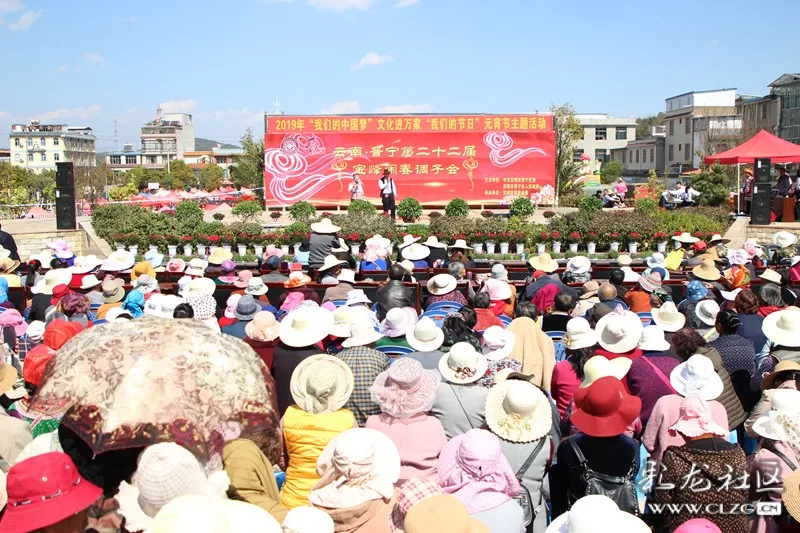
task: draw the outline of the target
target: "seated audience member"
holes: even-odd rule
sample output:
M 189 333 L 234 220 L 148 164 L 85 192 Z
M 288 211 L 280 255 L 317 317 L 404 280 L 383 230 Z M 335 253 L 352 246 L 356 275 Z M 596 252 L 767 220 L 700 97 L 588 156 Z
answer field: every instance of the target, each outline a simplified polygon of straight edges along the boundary
M 595 304 L 600 303 L 598 293 L 600 285 L 597 281 L 589 281 L 583 284 L 581 295 L 570 315 L 573 317 L 583 317 L 592 309 Z
M 292 262 L 302 265 L 304 267 L 308 267 L 310 258 L 311 246 L 310 239 L 306 239 L 301 242 L 300 247 L 296 250 L 292 260 Z
M 427 308 L 431 305 L 438 302 L 454 302 L 466 306 L 468 302 L 464 294 L 458 287 L 458 283 L 456 278 L 450 274 L 439 274 L 429 279 L 427 283 L 427 287 L 429 295 L 423 307 Z
M 482 330 L 476 330 L 477 320 L 476 310 L 469 307 L 463 307 L 459 312 L 449 314 L 442 323 L 442 331 L 444 335 L 444 339 L 440 349 L 443 352 L 448 352 L 453 345 L 462 342 L 468 343 L 476 349 L 480 350 L 482 346 L 476 331 L 484 331 Z
M 504 265 L 500 263 L 495 263 L 491 269 L 491 278 L 504 282 L 508 285 L 511 295 L 503 313 L 508 316 L 513 318 L 517 301 L 517 289 L 515 285 L 509 281 L 508 272 Z
M 567 334 L 562 341 L 565 349 L 566 359 L 555 364 L 551 379 L 551 395 L 555 402 L 560 415 L 563 417 L 572 401 L 574 393 L 580 386 L 584 378 L 584 366 L 589 359 L 594 356 L 594 352 L 597 346 L 597 335 L 584 318 L 573 318 L 566 326 L 565 330 Z
M 289 277 L 279 272 L 281 264 L 281 257 L 278 255 L 270 255 L 262 264 L 261 270 L 262 272 L 261 276 L 260 276 L 264 283 L 274 283 L 278 282 L 280 283 L 285 282 Z
M 385 238 L 380 235 L 375 235 L 365 242 L 365 248 L 364 257 L 361 262 L 360 267 L 360 271 L 381 271 L 388 270 L 388 248 L 391 243 L 389 239 Z
M 194 318 L 194 310 L 191 304 L 185 302 L 176 306 L 173 314 L 173 318 L 178 319 L 189 319 Z
M 574 289 L 569 287 L 560 280 L 556 272 L 559 267 L 558 262 L 552 259 L 549 254 L 544 253 L 532 258 L 528 262 L 528 268 L 530 275 L 526 282 L 525 296 L 524 299 L 533 301 L 538 291 L 550 284 L 556 284 L 560 292 L 565 292 L 571 295 L 574 299 L 578 299 L 578 292 Z M 541 312 L 545 309 L 540 305 L 536 305 Z
M 508 283 L 494 278 L 490 278 L 485 281 L 481 291 L 489 294 L 490 300 L 490 309 L 495 316 L 504 315 L 508 307 L 512 302 L 514 294 L 511 290 Z
M 745 423 L 745 429 L 748 435 L 754 438 L 758 438 L 758 436 L 752 429 L 753 423 L 761 416 L 770 411 L 772 403 L 772 398 L 776 390 L 783 389 L 789 389 L 798 390 L 798 379 L 800 379 L 800 363 L 794 361 L 789 360 L 780 362 L 776 365 L 775 370 L 763 376 L 760 381 L 761 398 L 751 412 L 749 417 Z
M 414 269 L 426 269 L 430 266 L 427 260 L 430 254 L 430 249 L 426 246 L 417 243 L 413 243 L 403 248 L 400 252 L 402 259 L 408 260 L 412 262 L 414 266 Z
M 475 331 L 484 331 L 491 326 L 499 326 L 503 327 L 503 323 L 490 308 L 491 304 L 490 293 L 482 291 L 475 294 L 473 298 L 473 304 L 477 318 L 477 323 L 475 327 Z
M 383 337 L 382 333 L 377 332 L 371 324 L 360 319 L 351 325 L 350 336 L 342 342 L 343 350 L 335 355 L 349 365 L 354 377 L 354 388 L 346 405 L 353 413 L 359 426 L 363 427 L 368 417 L 381 413 L 379 405 L 371 399 L 368 388 L 373 385 L 378 375 L 389 368 L 390 360 L 387 355 L 375 349 L 375 343 Z
M 416 324 L 418 317 L 415 309 L 408 307 L 402 308 L 394 308 L 387 313 L 386 317 L 380 324 L 379 331 L 384 336 L 375 343 L 376 346 L 393 346 L 410 347 L 406 340 L 406 334 L 413 329 Z
M 337 277 L 337 284 L 327 289 L 323 297 L 322 303 L 337 300 L 347 300 L 347 294 L 354 288 L 352 284 L 355 284 L 355 271 L 348 269 L 342 269 Z
M 624 298 L 628 291 L 628 289 L 623 286 L 625 275 L 624 271 L 618 268 L 614 268 L 616 269 L 611 270 L 609 277 L 609 283 L 613 285 L 617 292 L 616 297 L 624 301 Z
M 566 331 L 567 325 L 571 318 L 569 313 L 573 305 L 573 300 L 571 296 L 565 293 L 559 293 L 554 297 L 553 311 L 543 316 L 541 320 L 541 329 L 546 332 L 555 331 Z
M 758 293 L 759 305 L 759 309 L 758 314 L 762 317 L 766 317 L 772 313 L 779 311 L 787 307 L 781 295 L 781 290 L 778 285 L 771 283 L 764 283 Z
M 751 343 L 737 333 L 741 325 L 737 313 L 731 310 L 721 310 L 716 317 L 715 328 L 720 337 L 709 343 L 709 346 L 717 350 L 721 357 L 723 363 L 731 378 L 735 390 L 746 412 L 750 412 L 758 399 L 758 394 L 752 391 L 750 386 L 751 376 L 756 372 L 756 353 Z
M 601 303 L 604 303 L 613 309 L 619 304 L 625 304 L 624 299 L 618 295 L 618 290 L 614 285 L 608 282 L 605 282 L 600 285 L 598 292 L 598 297 Z
M 651 273 L 650 275 L 640 278 L 637 286 L 629 290 L 623 299 L 628 305 L 631 311 L 635 313 L 646 312 L 650 312 L 653 307 L 653 292 L 661 287 L 662 283 L 661 276 L 657 273 Z
M 318 283 L 325 285 L 338 285 L 338 276 L 341 272 L 343 268 L 347 265 L 346 261 L 340 260 L 331 254 L 325 257 L 323 264 L 318 267 L 317 271 Z
M 485 375 L 488 368 L 488 360 L 469 343 L 462 342 L 454 344 L 449 352 L 440 358 L 439 371 L 443 379 L 438 389 L 431 412 L 442 424 L 449 440 L 472 429 L 486 426 L 485 409 L 488 388 L 480 384 L 480 378 Z
M 519 362 L 522 366 L 522 373 L 534 377 L 529 381 L 546 392 L 549 392 L 553 368 L 555 364 L 555 349 L 552 339 L 543 332 L 535 320 L 523 316 L 515 318 L 505 330 L 514 334 L 515 338 L 511 352 L 508 358 Z
M 762 330 L 762 326 L 764 318 L 759 313 L 759 303 L 758 298 L 754 292 L 748 288 L 736 295 L 734 302 L 734 307 L 741 324 L 737 333 L 747 339 L 753 346 L 756 353 L 760 353 L 767 341 L 766 337 Z
M 460 239 L 453 245 L 449 246 L 450 252 L 449 263 L 459 262 L 464 265 L 464 267 L 468 269 L 475 268 L 475 262 L 471 259 L 469 255 L 471 248 L 466 244 L 465 240 Z
M 399 307 L 414 307 L 416 303 L 414 291 L 411 287 L 407 287 L 402 283 L 409 275 L 405 269 L 399 264 L 395 263 L 390 267 L 388 276 L 389 280 L 385 285 L 378 289 L 376 294 L 377 306 L 377 316 L 378 320 L 382 320 L 386 318 L 386 313 L 391 309 Z
M 444 341 L 445 335 L 442 329 L 437 326 L 430 317 L 422 317 L 416 324 L 413 330 L 408 331 L 406 335 L 406 342 L 415 352 L 401 357 L 408 357 L 421 363 L 424 369 L 429 370 L 436 370 L 442 355 L 440 349 Z
M 670 344 L 666 341 L 664 332 L 659 325 L 651 325 L 644 328 L 638 346 L 642 353 L 641 357 L 633 360 L 625 381 L 630 392 L 642 400 L 642 411 L 640 416 L 642 423 L 646 425 L 655 404 L 663 396 L 675 393 L 668 379 L 672 371 L 680 362 L 677 358 L 669 354 Z
M 518 303 L 515 309 L 515 318 L 524 317 L 530 318 L 536 322 L 538 319 L 538 309 L 533 303 L 523 301 Z
M 245 333 L 244 342 L 250 346 L 262 360 L 271 372 L 274 358 L 274 351 L 278 341 L 278 333 L 279 325 L 273 313 L 264 311 L 260 311 L 255 314 L 252 320 L 245 325 Z
M 589 258 L 584 256 L 576 256 L 568 260 L 565 270 L 562 276 L 562 282 L 567 283 L 585 283 L 591 281 L 591 262 Z

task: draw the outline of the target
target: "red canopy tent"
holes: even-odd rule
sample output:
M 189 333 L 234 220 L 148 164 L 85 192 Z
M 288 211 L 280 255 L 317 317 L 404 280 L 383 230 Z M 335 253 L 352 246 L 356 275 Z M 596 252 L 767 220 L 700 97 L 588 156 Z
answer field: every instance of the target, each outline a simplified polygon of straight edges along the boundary
M 734 148 L 720 153 L 707 156 L 704 159 L 705 164 L 712 164 L 716 162 L 723 164 L 752 164 L 756 158 L 770 158 L 772 163 L 786 163 L 800 161 L 800 146 L 775 136 L 765 130 L 761 130 L 749 140 Z

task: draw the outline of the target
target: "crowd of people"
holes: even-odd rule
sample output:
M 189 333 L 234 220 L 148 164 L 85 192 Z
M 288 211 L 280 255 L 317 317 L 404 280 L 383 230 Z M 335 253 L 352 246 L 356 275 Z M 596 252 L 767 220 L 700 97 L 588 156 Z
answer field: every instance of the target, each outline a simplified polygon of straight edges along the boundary
M 4 341 L 0 371 L 0 533 L 154 532 L 419 533 L 754 532 L 797 531 L 800 514 L 800 308 L 791 282 L 800 280 L 800 260 L 794 235 L 776 235 L 786 267 L 768 268 L 762 247 L 750 240 L 737 250 L 718 234 L 704 243 L 687 233 L 674 237 L 675 249 L 666 255 L 654 253 L 641 264 L 622 254 L 607 274 L 586 257 L 572 257 L 564 267 L 546 253 L 529 259 L 526 280 L 515 284 L 506 265 L 496 263 L 489 273 L 473 276 L 468 246 L 409 237 L 394 250 L 388 240 L 376 234 L 354 258 L 328 219 L 313 225 L 305 264 L 283 265 L 279 249 L 267 248 L 258 273 L 238 267 L 223 248 L 185 262 L 150 251 L 140 263 L 128 252 L 118 250 L 105 259 L 76 255 L 60 240 L 30 260 L 23 275 L 7 249 L 0 249 L 0 323 Z M 382 271 L 389 277 L 371 300 L 355 279 Z M 783 502 L 783 511 L 772 516 L 744 512 L 752 502 Z M 8 287 L 24 287 L 30 295 L 23 310 L 6 304 Z M 207 440 L 197 419 L 210 417 L 222 421 Z M 167 397 L 185 409 L 166 424 Z M 413 275 L 434 266 L 448 269 L 420 281 Z M 180 278 L 175 285 L 158 283 L 163 271 Z M 214 296 L 232 287 L 223 305 Z M 202 385 L 205 374 L 216 376 L 208 387 Z M 269 300 L 269 286 L 283 289 Z M 416 291 L 425 294 L 418 310 Z

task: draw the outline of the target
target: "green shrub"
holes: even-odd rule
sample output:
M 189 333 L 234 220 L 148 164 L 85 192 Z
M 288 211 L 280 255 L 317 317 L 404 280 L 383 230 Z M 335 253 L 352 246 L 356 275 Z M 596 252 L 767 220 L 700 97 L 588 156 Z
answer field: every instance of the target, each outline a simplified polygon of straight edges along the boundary
M 460 198 L 455 198 L 449 202 L 445 208 L 445 214 L 450 217 L 467 217 L 469 214 L 470 208 L 468 203 L 464 200 Z
M 221 221 L 225 218 L 225 214 L 221 213 L 214 213 L 212 216 L 213 219 L 217 221 Z
M 370 216 L 373 216 L 377 214 L 377 210 L 375 206 L 370 202 L 365 200 L 355 199 L 357 200 L 352 200 L 348 206 L 348 214 L 362 214 Z
M 658 211 L 658 202 L 650 198 L 641 198 L 643 199 L 636 200 L 634 206 L 635 211 L 638 211 L 646 213 L 653 213 Z
M 180 224 L 184 224 L 195 223 L 202 220 L 203 216 L 203 210 L 197 201 L 183 201 L 176 206 L 176 217 Z
M 594 195 L 589 196 L 585 196 L 579 200 L 578 205 L 579 209 L 583 211 L 598 211 L 602 209 L 602 200 Z
M 427 239 L 430 232 L 430 227 L 425 224 L 410 224 L 405 228 L 404 232 L 414 235 L 419 236 L 423 239 Z
M 310 233 L 310 225 L 304 222 L 295 222 L 290 224 L 284 228 L 284 233 Z
M 434 234 L 445 240 L 450 241 L 455 240 L 454 235 L 465 235 L 457 238 L 469 239 L 469 236 L 476 231 L 476 223 L 479 219 L 473 219 L 466 217 L 454 217 L 448 216 L 446 217 L 438 217 L 430 221 L 430 233 Z
M 622 176 L 624 168 L 623 163 L 617 160 L 613 160 L 603 164 L 600 171 L 601 181 L 602 184 L 610 184 L 614 182 Z
M 543 215 L 545 219 L 550 219 L 554 217 L 555 217 L 556 213 L 554 211 L 548 210 L 546 211 L 544 211 Z
M 533 214 L 535 210 L 533 205 L 529 198 L 525 197 L 518 197 L 513 200 L 510 206 L 509 211 L 512 216 L 516 216 L 527 217 Z
M 421 218 L 423 211 L 421 204 L 415 198 L 407 197 L 400 201 L 397 207 L 397 215 L 403 220 L 407 222 L 412 222 Z
M 443 216 L 441 212 L 436 211 L 432 211 L 429 215 L 429 218 L 432 220 Z
M 331 219 L 334 224 L 341 227 L 339 234 L 343 237 L 350 235 L 357 234 L 361 235 L 360 243 L 373 235 L 378 234 L 388 238 L 396 232 L 395 225 L 391 218 L 384 216 L 371 216 L 360 213 L 358 214 L 336 215 L 331 216 Z
M 702 205 L 715 206 L 719 206 L 727 204 L 729 198 L 730 184 L 730 179 L 724 167 L 718 164 L 714 164 L 710 168 L 703 171 L 692 180 L 692 187 L 702 194 L 698 200 Z
M 233 215 L 239 217 L 244 222 L 250 222 L 255 220 L 261 213 L 261 206 L 259 202 L 252 200 L 240 202 L 233 207 L 232 212 Z
M 289 208 L 289 211 L 291 219 L 297 222 L 309 223 L 316 217 L 316 208 L 309 202 L 302 201 L 296 203 Z

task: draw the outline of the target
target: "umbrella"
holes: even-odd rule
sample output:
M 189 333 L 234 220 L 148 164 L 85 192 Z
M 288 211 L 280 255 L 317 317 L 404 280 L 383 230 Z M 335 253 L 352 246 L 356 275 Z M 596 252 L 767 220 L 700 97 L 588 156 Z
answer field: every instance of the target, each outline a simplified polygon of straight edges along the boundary
M 262 435 L 270 448 L 264 452 L 274 464 L 282 464 L 282 445 L 274 382 L 263 362 L 247 344 L 230 336 L 214 333 L 198 321 L 166 319 L 146 316 L 135 320 L 92 327 L 78 335 L 63 346 L 48 366 L 30 408 L 49 414 L 65 412 L 61 424 L 74 432 L 96 453 L 147 446 L 159 442 L 175 442 L 191 450 L 203 464 L 220 464 L 224 443 L 235 438 Z

